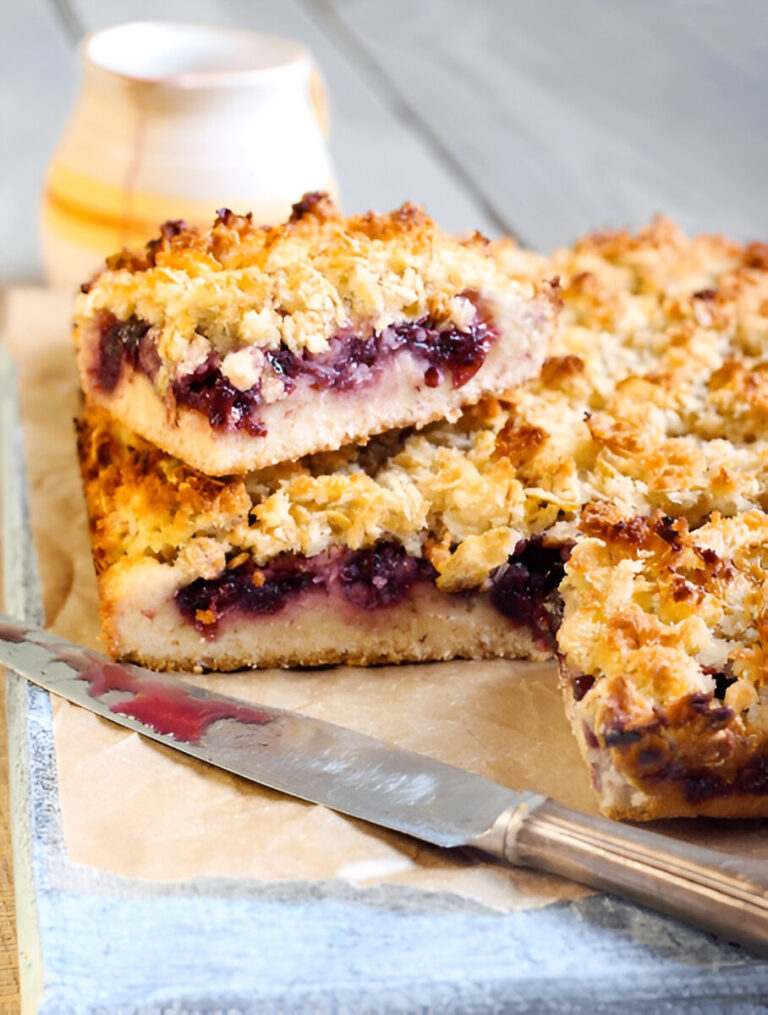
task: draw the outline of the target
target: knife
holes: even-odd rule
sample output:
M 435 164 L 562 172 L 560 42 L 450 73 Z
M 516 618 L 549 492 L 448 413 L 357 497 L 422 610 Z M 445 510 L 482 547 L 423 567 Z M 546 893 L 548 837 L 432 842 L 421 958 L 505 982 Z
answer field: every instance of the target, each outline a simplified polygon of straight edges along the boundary
M 0 613 L 0 661 L 34 683 L 131 730 L 255 782 L 445 848 L 470 847 L 509 864 L 544 870 L 596 888 L 616 892 L 768 957 L 768 879 L 745 873 L 746 862 L 733 856 L 673 840 L 659 834 L 572 810 L 538 793 L 516 791 L 472 773 L 319 719 L 210 692 L 170 676 L 115 662 L 102 655 Z

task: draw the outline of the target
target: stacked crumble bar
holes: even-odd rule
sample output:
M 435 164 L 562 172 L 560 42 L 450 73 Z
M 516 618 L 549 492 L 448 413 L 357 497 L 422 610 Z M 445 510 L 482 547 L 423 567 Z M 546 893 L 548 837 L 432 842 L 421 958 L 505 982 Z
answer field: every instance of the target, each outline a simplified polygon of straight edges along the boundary
M 344 221 L 322 200 L 298 205 L 293 222 L 279 230 L 255 230 L 248 221 L 223 213 L 210 233 L 194 234 L 171 225 L 145 255 L 114 261 L 83 298 L 78 313 L 79 357 L 88 406 L 78 432 L 105 628 L 112 653 L 163 668 L 285 665 L 504 656 L 559 659 L 566 706 L 603 810 L 617 817 L 768 815 L 768 549 L 768 355 L 768 248 L 704 236 L 690 240 L 664 219 L 634 237 L 622 232 L 594 235 L 546 260 L 507 243 L 448 242 L 417 209 Z M 309 262 L 340 300 L 290 302 L 296 264 Z M 326 343 L 296 345 L 296 316 L 315 312 Z M 560 276 L 564 306 L 540 371 L 557 296 L 544 279 Z M 237 281 L 239 313 L 232 311 L 231 273 L 258 265 L 259 283 Z M 273 328 L 251 342 L 252 309 Z M 258 293 L 259 305 L 244 311 L 243 292 Z M 271 399 L 273 374 L 284 387 Z
M 457 419 L 463 408 L 535 375 L 545 357 L 557 307 L 556 284 L 510 278 L 480 235 L 461 242 L 445 236 L 421 210 L 407 204 L 390 215 L 343 218 L 322 194 L 303 199 L 285 226 L 256 229 L 249 218 L 222 212 L 207 233 L 168 224 L 143 254 L 116 256 L 81 295 L 76 314 L 76 345 L 87 406 L 79 437 L 109 651 L 160 668 L 314 665 L 342 661 L 361 663 L 535 652 L 534 640 L 490 606 L 488 592 L 477 598 L 452 595 L 482 582 L 455 572 L 460 559 L 490 551 L 500 564 L 515 547 L 507 505 L 521 498 L 504 462 L 490 461 L 492 446 L 478 449 L 474 480 L 448 429 L 443 452 L 415 429 L 436 420 Z M 489 535 L 483 474 L 498 474 L 500 523 Z M 472 536 L 452 567 L 443 559 L 467 536 Z

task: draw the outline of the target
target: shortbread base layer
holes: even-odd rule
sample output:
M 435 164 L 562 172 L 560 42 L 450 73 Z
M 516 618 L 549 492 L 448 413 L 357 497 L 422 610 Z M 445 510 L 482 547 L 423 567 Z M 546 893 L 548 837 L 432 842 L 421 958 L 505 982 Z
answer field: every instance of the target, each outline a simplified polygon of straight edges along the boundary
M 341 663 L 363 665 L 461 658 L 476 659 L 503 657 L 542 660 L 551 657 L 551 652 L 535 643 L 527 628 L 519 627 L 494 609 L 485 593 L 450 595 L 424 583 L 413 587 L 399 604 L 368 611 L 354 606 L 339 594 L 314 589 L 297 595 L 276 613 L 264 615 L 236 611 L 221 619 L 215 637 L 204 637 L 177 607 L 173 596 L 181 584 L 179 569 L 149 559 L 122 571 L 116 567 L 104 573 L 100 580 L 102 619 L 110 654 L 157 669 L 186 670 L 312 666 Z
M 643 821 L 670 818 L 768 818 L 768 795 L 758 794 L 734 793 L 691 802 L 686 797 L 679 783 L 673 780 L 656 781 L 647 789 L 621 771 L 614 762 L 612 755 L 618 748 L 592 747 L 587 738 L 588 728 L 581 710 L 573 695 L 571 680 L 563 677 L 564 668 L 561 663 L 561 680 L 566 712 L 588 771 L 601 813 L 610 818 L 618 820 Z
M 368 384 L 351 390 L 315 389 L 303 383 L 283 400 L 259 406 L 259 418 L 267 430 L 265 436 L 252 436 L 244 429 L 220 430 L 212 427 L 205 413 L 179 405 L 169 407 L 160 397 L 147 375 L 125 364 L 115 389 L 107 394 L 97 382 L 98 333 L 95 326 L 80 333 L 78 363 L 87 400 L 106 409 L 113 418 L 167 452 L 211 476 L 240 474 L 321 451 L 333 450 L 351 442 L 359 443 L 386 430 L 414 426 L 421 427 L 440 418 L 454 420 L 463 406 L 474 404 L 487 394 L 500 394 L 532 377 L 539 368 L 545 352 L 543 344 L 496 340 L 477 373 L 461 387 L 454 388 L 448 370 L 434 388 L 425 384 L 425 363 L 407 351 L 394 356 Z M 525 334 L 534 334 L 538 328 L 535 309 L 524 309 L 519 325 Z

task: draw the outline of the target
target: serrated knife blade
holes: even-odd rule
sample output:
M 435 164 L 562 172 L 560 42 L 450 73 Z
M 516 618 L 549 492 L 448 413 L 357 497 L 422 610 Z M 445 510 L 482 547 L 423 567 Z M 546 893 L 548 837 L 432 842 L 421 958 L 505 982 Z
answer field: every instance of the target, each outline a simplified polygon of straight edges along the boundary
M 471 846 L 509 864 L 539 868 L 598 888 L 618 892 L 768 956 L 768 880 L 739 858 L 674 840 L 648 831 L 571 810 L 535 792 L 513 790 L 485 778 L 323 720 L 214 693 L 166 675 L 115 662 L 102 655 L 0 613 L 0 662 L 38 685 L 123 726 L 201 760 L 273 789 L 444 847 Z

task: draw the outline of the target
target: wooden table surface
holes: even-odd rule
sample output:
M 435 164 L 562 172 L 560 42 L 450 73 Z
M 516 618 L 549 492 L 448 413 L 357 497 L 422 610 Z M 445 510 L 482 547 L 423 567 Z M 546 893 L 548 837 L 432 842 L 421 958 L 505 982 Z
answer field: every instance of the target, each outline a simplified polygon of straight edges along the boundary
M 479 228 L 490 235 L 513 233 L 527 244 L 543 249 L 571 242 L 581 231 L 606 226 L 639 226 L 661 210 L 689 230 L 723 231 L 741 240 L 768 236 L 768 188 L 763 180 L 768 159 L 768 6 L 755 0 L 580 0 L 275 0 L 8 0 L 0 6 L 0 94 L 3 98 L 3 165 L 0 177 L 0 284 L 40 281 L 36 215 L 45 166 L 77 91 L 76 41 L 86 32 L 119 21 L 163 18 L 240 25 L 297 37 L 311 48 L 328 82 L 332 115 L 332 148 L 346 210 L 385 209 L 408 199 L 420 202 L 448 229 Z M 7 767 L 3 715 L 0 774 L 0 1012 L 14 1012 L 18 1006 L 7 797 Z
M 0 688 L 0 1013 L 9 1015 L 19 1009 L 19 980 L 16 947 L 15 916 L 14 907 L 8 788 L 8 770 L 5 699 L 4 688 Z

